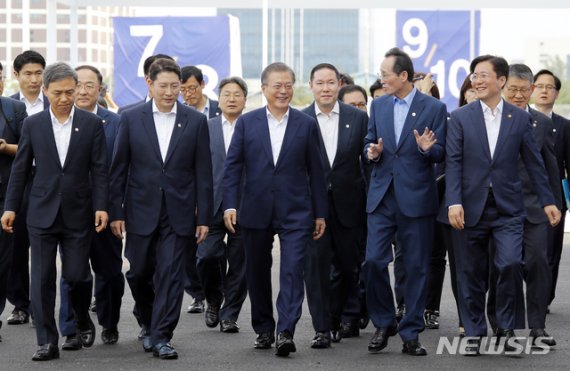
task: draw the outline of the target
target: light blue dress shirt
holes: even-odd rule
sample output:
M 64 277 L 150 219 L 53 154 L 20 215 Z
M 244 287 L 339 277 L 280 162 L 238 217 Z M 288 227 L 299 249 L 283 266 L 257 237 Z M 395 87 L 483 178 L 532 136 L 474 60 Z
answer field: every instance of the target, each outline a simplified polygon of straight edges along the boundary
M 393 98 L 394 102 L 394 128 L 396 144 L 398 145 L 405 121 L 409 111 L 412 102 L 418 89 L 414 87 L 410 93 L 404 98 L 400 99 L 394 96 Z

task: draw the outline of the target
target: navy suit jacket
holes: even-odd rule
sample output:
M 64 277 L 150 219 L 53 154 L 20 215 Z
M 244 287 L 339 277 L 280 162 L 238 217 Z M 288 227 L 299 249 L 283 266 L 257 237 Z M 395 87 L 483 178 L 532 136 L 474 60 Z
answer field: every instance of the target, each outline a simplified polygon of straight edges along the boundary
M 215 100 L 209 98 L 208 97 L 209 101 L 208 119 L 214 118 L 221 115 L 221 111 L 219 107 L 219 102 Z
M 532 119 L 528 113 L 504 101 L 499 135 L 493 157 L 491 157 L 481 102 L 477 100 L 452 112 L 448 127 L 446 153 L 446 191 L 445 210 L 451 205 L 458 204 L 463 205 L 466 227 L 473 227 L 479 222 L 485 206 L 491 183 L 498 211 L 501 214 L 514 217 L 526 215 L 523 201 L 522 184 L 517 164 L 520 156 L 525 165 L 535 192 L 538 196 L 541 207 L 555 204 L 546 173 L 543 161 L 535 142 L 531 127 Z
M 0 97 L 0 110 L 3 109 L 3 104 L 12 104 L 12 114 L 10 117 L 6 117 L 6 112 L 2 112 L 0 115 L 0 138 L 4 139 L 9 144 L 18 144 L 21 134 L 23 122 L 27 116 L 25 104 L 14 99 L 5 97 Z M 0 205 L 3 206 L 13 161 L 15 157 L 5 154 L 0 154 Z
M 44 229 L 52 226 L 59 212 L 66 227 L 72 229 L 93 228 L 94 217 L 93 210 L 108 211 L 108 174 L 103 127 L 99 117 L 91 113 L 75 108 L 69 145 L 64 165 L 60 161 L 53 132 L 51 117 L 48 109 L 25 119 L 17 153 L 12 168 L 4 210 L 19 211 L 34 159 L 35 161 L 35 172 L 30 191 L 27 219 L 27 225 Z
M 209 137 L 206 117 L 192 109 L 177 102 L 177 113 L 174 127 L 165 160 L 162 159 L 152 111 L 152 100 L 122 113 L 111 166 L 111 220 L 125 220 L 127 233 L 131 232 L 143 236 L 148 236 L 158 228 L 163 197 L 170 222 L 175 232 L 182 237 L 194 235 L 196 225 L 209 225 L 212 214 L 212 168 L 210 156 Z
M 399 142 L 396 144 L 394 128 L 394 96 L 382 96 L 372 102 L 367 135 L 365 139 L 364 156 L 367 156 L 367 151 L 370 144 L 378 142 L 378 137 L 383 139 L 383 150 L 378 160 L 373 164 L 368 195 L 366 211 L 371 213 L 379 206 L 387 191 L 392 183 L 398 204 L 403 214 L 409 217 L 422 217 L 437 214 L 438 206 L 438 201 L 433 164 L 444 160 L 445 156 L 446 127 L 447 113 L 445 105 L 438 100 L 417 91 L 411 105 L 403 127 Z M 416 129 L 420 134 L 424 132 L 426 126 L 435 133 L 437 141 L 427 153 L 421 153 L 414 136 L 413 130 Z
M 110 168 L 110 163 L 111 163 L 115 140 L 118 133 L 119 124 L 120 120 L 120 116 L 117 114 L 98 105 L 97 110 L 97 115 L 102 118 L 102 120 L 105 136 L 107 152 L 107 161 Z
M 366 183 L 364 177 L 364 169 L 368 167 L 368 163 L 362 155 L 362 149 L 367 131 L 368 117 L 366 113 L 349 105 L 339 102 L 339 116 L 337 149 L 332 167 L 328 158 L 321 133 L 319 136 L 321 156 L 324 167 L 327 187 L 332 196 L 339 221 L 346 227 L 355 227 L 363 224 L 365 219 L 366 189 Z M 315 102 L 302 111 L 316 120 Z
M 561 201 L 561 185 L 559 177 L 559 172 L 556 158 L 554 150 L 553 123 L 548 117 L 538 111 L 531 108 L 530 113 L 532 117 L 532 129 L 536 145 L 542 157 L 548 178 L 549 184 L 558 208 L 562 208 Z M 519 170 L 523 187 L 523 197 L 528 221 L 535 224 L 548 222 L 548 219 L 544 211 L 537 194 L 535 193 L 527 171 L 523 162 L 519 159 Z
M 43 100 L 44 110 L 48 108 L 50 104 L 48 98 L 43 93 L 41 93 L 43 96 Z M 20 101 L 20 92 L 16 93 L 9 97 L 11 98 Z
M 554 139 L 554 148 L 559 170 L 559 180 L 568 179 L 568 175 L 570 174 L 570 120 L 567 119 L 553 112 L 552 115 Z M 563 210 L 567 210 L 564 194 L 562 190 L 561 197 Z
M 138 106 L 143 105 L 147 102 L 145 97 L 145 100 L 144 100 L 129 104 L 125 106 L 119 107 L 118 111 L 116 112 L 120 115 L 125 111 Z
M 238 119 L 226 159 L 224 179 L 224 209 L 238 209 L 238 223 L 245 228 L 264 229 L 274 227 L 288 229 L 296 229 L 313 228 L 315 218 L 325 218 L 327 214 L 327 195 L 323 165 L 321 160 L 318 124 L 313 118 L 293 108 L 289 108 L 289 116 L 278 161 L 274 164 L 267 117 L 265 107 L 244 114 Z M 244 172 L 245 182 L 240 203 L 240 195 L 242 172 Z

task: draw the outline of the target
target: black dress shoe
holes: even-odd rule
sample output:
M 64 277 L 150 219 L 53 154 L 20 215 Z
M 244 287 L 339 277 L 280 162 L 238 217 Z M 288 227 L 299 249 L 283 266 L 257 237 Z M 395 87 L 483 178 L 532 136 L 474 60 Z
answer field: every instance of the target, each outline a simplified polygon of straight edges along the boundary
M 497 339 L 497 343 L 501 338 L 505 338 L 504 345 L 504 351 L 507 352 L 512 352 L 517 350 L 517 348 L 510 344 L 508 343 L 515 342 L 520 345 L 519 341 L 516 339 L 511 340 L 513 341 L 508 341 L 512 338 L 516 337 L 514 330 L 510 329 L 497 329 L 496 333 Z
M 77 328 L 78 332 L 81 342 L 84 347 L 91 347 L 95 341 L 96 331 L 95 325 L 89 317 L 87 317 L 87 322 L 81 324 L 80 325 L 78 321 Z
M 331 337 L 329 332 L 316 332 L 315 336 L 314 337 L 311 342 L 311 348 L 315 349 L 319 349 L 330 348 L 331 344 Z
M 273 334 L 268 332 L 269 333 L 264 333 L 258 334 L 254 344 L 254 348 L 259 349 L 270 349 L 272 345 L 275 341 L 275 338 Z
M 359 337 L 360 336 L 360 332 L 359 323 L 353 321 L 351 322 L 344 322 L 342 325 L 341 333 L 343 338 Z
M 201 300 L 193 299 L 193 301 L 189 307 L 187 312 L 190 313 L 203 313 L 204 311 L 204 304 L 203 300 Z
M 331 330 L 331 341 L 335 343 L 339 343 L 342 339 L 343 337 L 342 328 L 338 328 L 340 329 L 335 329 Z
M 360 319 L 358 324 L 360 329 L 365 329 L 368 325 L 370 321 L 369 317 L 367 313 L 364 313 Z M 360 335 L 355 335 L 358 336 Z
M 29 322 L 29 314 L 21 310 L 17 310 L 15 309 L 7 319 L 7 324 L 12 325 L 19 325 L 24 324 Z
M 62 350 L 70 351 L 81 350 L 83 346 L 80 338 L 75 334 L 71 335 L 66 336 L 66 339 L 62 345 Z
M 530 332 L 529 336 L 532 340 L 532 346 L 535 347 L 536 345 L 536 341 L 539 340 L 542 345 L 546 345 L 552 347 L 552 346 L 556 346 L 556 342 L 555 339 L 546 332 L 545 329 L 532 329 Z
M 57 346 L 53 344 L 43 344 L 45 345 L 41 345 L 39 349 L 33 354 L 32 359 L 34 361 L 48 361 L 50 360 L 59 358 L 59 350 Z
M 277 356 L 284 357 L 288 356 L 291 353 L 296 352 L 296 348 L 295 344 L 293 340 L 293 336 L 287 331 L 283 331 L 278 334 L 277 338 L 276 347 L 276 351 L 275 353 Z
M 173 346 L 169 343 L 159 343 L 154 346 L 152 350 L 154 358 L 155 357 L 157 357 L 161 359 L 177 359 L 178 355 L 176 351 Z
M 430 329 L 439 329 L 439 323 L 438 319 L 439 315 L 439 311 L 425 310 L 423 315 L 424 319 L 425 328 Z
M 386 347 L 388 343 L 388 338 L 397 334 L 397 324 L 395 321 L 392 326 L 387 327 L 377 328 L 368 346 L 368 352 L 375 353 L 380 351 Z
M 116 328 L 110 329 L 105 329 L 105 327 L 102 331 L 101 335 L 101 339 L 104 344 L 108 344 L 109 345 L 117 343 L 119 338 L 119 334 L 117 329 Z
M 226 333 L 237 333 L 239 332 L 239 328 L 236 322 L 237 321 L 229 320 L 221 320 L 220 323 L 220 331 Z
M 415 356 L 423 356 L 427 355 L 427 352 L 425 348 L 423 348 L 418 340 L 411 340 L 409 341 L 404 341 L 402 351 L 403 353 Z
M 216 305 L 212 305 L 208 304 L 208 306 L 205 312 L 205 322 L 207 327 L 213 328 L 217 326 L 219 322 L 219 314 L 220 306 Z
M 405 314 L 405 305 L 400 305 L 402 306 L 398 306 L 395 317 L 396 321 L 399 323 Z

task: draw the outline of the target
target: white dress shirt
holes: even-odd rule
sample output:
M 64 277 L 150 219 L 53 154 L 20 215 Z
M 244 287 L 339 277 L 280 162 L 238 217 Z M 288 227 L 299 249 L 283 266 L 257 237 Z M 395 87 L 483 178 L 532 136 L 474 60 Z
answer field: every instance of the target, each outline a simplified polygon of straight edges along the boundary
M 55 116 L 50 108 L 49 110 L 51 118 L 53 132 L 57 150 L 61 165 L 63 168 L 69 147 L 70 138 L 72 133 L 72 127 L 73 117 L 75 112 L 75 108 L 73 105 L 69 116 L 63 123 L 58 120 Z
M 231 141 L 235 128 L 235 123 L 236 122 L 232 123 L 223 115 L 222 116 L 222 126 L 224 143 L 226 154 L 227 154 Z
M 20 101 L 24 102 L 26 106 L 26 109 L 28 116 L 38 113 L 44 110 L 44 97 L 43 93 L 40 92 L 40 93 L 35 101 L 33 102 L 28 101 L 28 100 L 20 91 Z
M 503 109 L 503 100 L 501 99 L 494 111 L 482 101 L 480 100 L 483 112 L 487 134 L 489 147 L 491 156 L 492 159 L 494 154 L 499 134 Z
M 274 165 L 276 164 L 280 153 L 286 129 L 288 121 L 289 113 L 289 108 L 280 121 L 275 118 L 266 107 L 266 112 L 267 116 L 269 131 L 271 143 L 273 158 Z
M 164 162 L 167 154 L 170 141 L 176 120 L 177 108 L 176 102 L 170 112 L 160 112 L 156 105 L 156 102 L 153 100 L 152 106 L 153 110 L 153 115 L 155 127 L 159 144 L 161 155 Z
M 331 112 L 328 114 L 323 113 L 319 108 L 317 104 L 315 104 L 315 111 L 320 130 L 330 165 L 332 168 L 337 150 L 339 126 L 339 104 L 337 100 Z

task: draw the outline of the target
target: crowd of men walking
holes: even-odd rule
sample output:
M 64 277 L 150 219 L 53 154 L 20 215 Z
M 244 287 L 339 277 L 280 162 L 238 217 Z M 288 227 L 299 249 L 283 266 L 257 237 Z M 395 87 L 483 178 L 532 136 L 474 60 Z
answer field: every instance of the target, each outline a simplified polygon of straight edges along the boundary
M 59 335 L 65 337 L 61 350 L 76 350 L 93 345 L 97 330 L 89 315 L 90 306 L 97 314 L 103 344 L 114 344 L 119 340 L 118 323 L 126 279 L 133 295 L 143 351 L 165 360 L 179 357 L 171 341 L 181 314 L 184 291 L 193 297 L 188 313 L 204 313 L 206 325 L 226 333 L 239 332 L 238 319 L 243 303 L 249 294 L 256 349 L 274 348 L 279 357 L 296 351 L 294 336 L 306 293 L 315 334 L 309 346 L 320 349 L 356 335 L 371 322 L 375 328 L 367 350 L 375 354 L 386 347 L 390 336 L 401 335 L 404 353 L 419 356 L 428 354 L 418 339 L 422 330 L 438 328 L 447 253 L 459 318 L 459 336 L 468 336 L 468 354 L 477 356 L 489 322 L 494 336 L 506 339 L 505 351 L 514 349 L 515 330 L 529 328 L 531 341 L 554 346 L 557 342 L 545 331 L 548 307 L 554 298 L 567 206 L 561 184 L 570 171 L 570 121 L 552 112 L 561 81 L 547 69 L 533 75 L 529 68 L 489 54 L 475 58 L 461 90 L 460 107 L 449 113 L 430 74 L 415 73 L 410 56 L 395 47 L 386 53 L 376 82 L 369 88 L 373 99 L 368 110 L 368 93 L 327 62 L 312 68 L 309 84 L 315 101 L 300 112 L 291 106 L 296 73 L 284 63 L 271 63 L 261 73 L 261 89 L 267 105 L 244 113 L 248 92 L 246 81 L 233 75 L 219 81 L 219 102 L 205 96 L 203 72 L 193 66 L 179 67 L 170 56 L 157 54 L 144 61 L 147 99 L 112 112 L 102 94 L 104 77 L 93 65 L 49 64 L 36 51 L 25 51 L 12 62 L 21 91 L 10 98 L 0 97 L 0 195 L 3 208 L 0 242 L 0 314 L 7 300 L 15 306 L 6 323 L 13 325 L 33 322 L 39 347 L 31 359 L 41 361 L 59 358 Z M 277 235 L 280 243 L 279 291 L 274 319 L 271 278 L 273 237 Z M 61 258 L 59 330 L 55 318 L 57 251 Z M 123 239 L 130 270 L 122 274 Z M 393 291 L 388 266 L 394 260 L 395 285 Z M 528 105 L 534 92 L 536 110 Z

